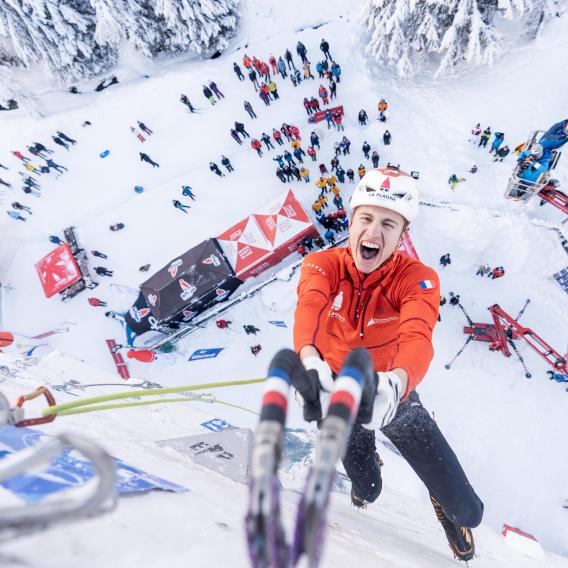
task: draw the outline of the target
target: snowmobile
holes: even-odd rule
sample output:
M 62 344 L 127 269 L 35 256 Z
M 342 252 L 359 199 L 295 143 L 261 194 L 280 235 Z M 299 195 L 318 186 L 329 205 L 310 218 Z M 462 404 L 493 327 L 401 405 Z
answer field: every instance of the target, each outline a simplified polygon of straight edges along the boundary
M 525 156 L 517 162 L 515 169 L 509 181 L 505 194 L 505 198 L 513 199 L 524 203 L 528 201 L 548 185 L 551 177 L 551 172 L 556 166 L 562 153 L 557 149 L 543 152 L 542 147 L 538 142 L 542 137 L 545 131 L 540 130 L 532 132 L 524 146 L 520 156 Z

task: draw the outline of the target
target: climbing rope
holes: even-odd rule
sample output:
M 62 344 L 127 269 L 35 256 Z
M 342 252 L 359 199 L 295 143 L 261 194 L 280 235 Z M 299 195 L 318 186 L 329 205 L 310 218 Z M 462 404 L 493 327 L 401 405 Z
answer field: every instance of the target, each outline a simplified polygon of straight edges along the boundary
M 125 392 L 102 395 L 72 401 L 67 403 L 57 404 L 52 394 L 48 388 L 42 386 L 31 393 L 19 397 L 14 407 L 10 407 L 4 397 L 0 400 L 0 427 L 5 423 L 20 427 L 36 425 L 52 422 L 56 416 L 66 416 L 98 411 L 179 402 L 194 402 L 217 403 L 252 413 L 257 413 L 243 406 L 219 400 L 210 393 L 198 393 L 193 391 L 209 389 L 256 384 L 264 382 L 266 378 L 256 378 L 240 380 L 215 382 L 164 388 L 147 388 Z M 41 411 L 40 417 L 25 418 L 23 406 L 26 401 L 32 400 L 43 395 L 49 405 Z M 114 404 L 107 404 L 116 401 L 133 398 L 153 397 L 159 397 L 148 400 L 121 402 Z M 163 398 L 163 395 L 174 394 L 183 393 L 184 397 L 170 398 Z

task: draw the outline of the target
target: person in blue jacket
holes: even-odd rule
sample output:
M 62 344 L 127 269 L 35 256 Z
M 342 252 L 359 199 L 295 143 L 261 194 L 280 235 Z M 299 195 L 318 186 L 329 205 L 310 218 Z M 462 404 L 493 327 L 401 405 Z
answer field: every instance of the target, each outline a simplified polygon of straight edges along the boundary
M 494 152 L 496 156 L 499 149 L 499 148 L 503 142 L 504 138 L 504 133 L 502 132 L 495 132 L 494 135 L 494 139 L 491 146 L 489 153 L 491 154 Z
M 568 119 L 565 119 L 555 124 L 546 131 L 539 141 L 543 148 L 544 152 L 559 148 L 568 142 Z

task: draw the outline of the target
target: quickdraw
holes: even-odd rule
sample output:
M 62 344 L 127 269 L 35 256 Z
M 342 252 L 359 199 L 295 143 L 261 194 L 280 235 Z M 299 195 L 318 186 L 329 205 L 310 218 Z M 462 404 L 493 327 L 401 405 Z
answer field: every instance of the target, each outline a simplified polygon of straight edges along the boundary
M 20 396 L 16 402 L 16 408 L 12 410 L 12 415 L 15 419 L 13 425 L 17 427 L 23 427 L 32 426 L 49 423 L 53 421 L 57 415 L 57 413 L 50 414 L 34 418 L 24 419 L 23 405 L 27 401 L 35 399 L 43 395 L 47 401 L 49 407 L 55 406 L 56 402 L 54 397 L 50 391 L 45 387 L 40 387 L 30 394 Z

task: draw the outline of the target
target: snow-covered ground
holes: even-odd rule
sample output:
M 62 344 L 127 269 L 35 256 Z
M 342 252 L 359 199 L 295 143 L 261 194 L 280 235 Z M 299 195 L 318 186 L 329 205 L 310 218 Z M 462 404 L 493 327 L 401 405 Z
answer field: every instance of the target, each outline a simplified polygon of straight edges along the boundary
M 137 268 L 149 262 L 153 271 L 206 237 L 214 236 L 287 188 L 276 179 L 272 151 L 260 159 L 246 143 L 238 147 L 228 134 L 235 120 L 242 120 L 253 137 L 287 122 L 299 125 L 303 140 L 311 132 L 302 103 L 304 96 L 317 96 L 318 81 L 303 82 L 298 88 L 277 78 L 280 100 L 265 108 L 248 80 L 240 84 L 231 67 L 245 52 L 265 60 L 303 41 L 314 68 L 323 36 L 343 71 L 336 101 L 346 108 L 345 133 L 352 141 L 351 157 L 340 160 L 345 169 L 365 163 L 360 147 L 365 139 L 379 152 L 381 166 L 390 161 L 419 172 L 423 198 L 449 207 L 423 207 L 410 232 L 422 261 L 437 268 L 440 255 L 451 252 L 452 265 L 440 271 L 443 293 L 456 292 L 474 321 L 491 321 L 487 307 L 497 302 L 513 316 L 531 298 L 522 320 L 562 353 L 567 343 L 568 315 L 566 295 L 550 276 L 568 263 L 557 230 L 566 230 L 561 212 L 535 202 L 521 207 L 502 198 L 514 161 L 510 155 L 501 165 L 467 141 L 470 128 L 477 122 L 504 132 L 510 148 L 519 144 L 532 129 L 543 129 L 564 118 L 568 79 L 560 71 L 568 65 L 568 20 L 553 21 L 537 41 L 511 51 L 495 65 L 435 82 L 423 75 L 406 82 L 367 65 L 357 19 L 360 2 L 311 2 L 309 15 L 302 2 L 247 2 L 243 28 L 231 50 L 218 59 L 150 66 L 129 55 L 117 72 L 122 84 L 97 94 L 79 95 L 43 90 L 41 100 L 44 119 L 32 119 L 19 112 L 4 113 L 0 120 L 0 162 L 11 168 L 0 173 L 15 186 L 1 194 L 3 211 L 15 199 L 33 208 L 33 214 L 25 224 L 0 216 L 0 280 L 12 289 L 1 289 L 0 326 L 28 337 L 56 327 L 70 330 L 47 338 L 48 345 L 101 371 L 101 383 L 115 370 L 103 339 L 124 340 L 119 326 L 87 303 L 87 292 L 66 303 L 44 298 L 33 264 L 53 248 L 47 237 L 73 224 L 83 247 L 107 252 L 109 261 L 92 260 L 115 271 L 112 279 L 101 278 L 95 294 L 119 312 L 128 308 L 133 298 L 110 289 L 111 282 L 136 288 L 147 277 Z M 568 557 L 568 510 L 561 508 L 567 496 L 568 463 L 562 434 L 567 427 L 565 387 L 548 381 L 545 364 L 524 344 L 518 346 L 534 378 L 527 380 L 518 361 L 488 351 L 485 344 L 472 343 L 449 371 L 443 367 L 463 344 L 464 314 L 446 304 L 435 332 L 436 356 L 419 392 L 456 452 L 485 506 L 484 524 L 476 533 L 480 566 L 536 566 L 503 546 L 498 533 L 504 522 L 534 534 L 548 550 Z M 246 488 L 196 465 L 173 451 L 156 447 L 153 441 L 205 432 L 199 425 L 207 417 L 219 417 L 236 426 L 254 428 L 257 418 L 251 413 L 221 405 L 200 406 L 190 403 L 59 418 L 43 430 L 49 434 L 68 429 L 87 434 L 127 462 L 190 488 L 189 494 L 155 494 L 121 501 L 112 515 L 44 533 L 5 547 L 0 558 L 4 563 L 24 561 L 34 566 L 163 565 L 246 565 L 242 525 Z M 349 508 L 347 494 L 334 496 L 326 566 L 343 566 L 356 559 L 361 566 L 450 566 L 450 555 L 422 484 L 400 458 L 387 449 L 383 450 L 385 494 L 363 514 Z M 263 376 L 275 350 L 290 345 L 297 274 L 288 282 L 279 281 L 223 316 L 233 321 L 232 330 L 218 330 L 214 323 L 181 341 L 174 365 L 129 363 L 131 374 L 169 386 Z M 54 160 L 70 168 L 61 178 L 42 176 L 42 198 L 28 197 L 19 190 L 18 161 L 9 152 L 39 140 L 47 144 L 57 129 L 79 140 L 69 152 L 57 147 Z M 217 393 L 220 399 L 257 411 L 262 386 L 227 388 Z M 305 469 L 296 468 L 284 477 L 285 512 L 289 519 Z M 393 135 L 391 147 L 382 146 L 383 126 L 375 120 L 376 103 L 382 96 L 390 102 L 387 126 Z M 187 216 L 171 206 L 183 183 L 192 186 L 198 198 Z M 214 79 L 227 97 L 213 107 L 201 95 L 202 84 Z M 338 134 L 318 125 L 322 141 L 321 161 L 329 163 Z M 220 179 L 208 170 L 209 161 L 220 163 L 221 153 L 230 158 L 237 172 Z M 479 264 L 504 265 L 507 276 L 496 281 L 474 275 Z M 290 184 L 308 211 L 316 193 L 314 185 L 301 183 Z M 189 354 L 202 347 L 224 347 L 217 359 L 187 362 Z M 12 397 L 38 382 L 7 379 L 0 388 Z M 128 129 L 140 119 L 155 133 L 142 145 Z M 190 115 L 177 100 L 183 91 L 201 112 Z M 568 162 L 561 160 L 555 176 L 568 187 Z M 145 151 L 162 166 L 155 169 L 137 160 L 139 151 Z M 298 407 L 291 405 L 290 426 L 304 427 Z M 453 172 L 467 179 L 452 192 L 446 181 Z M 358 109 L 365 107 L 372 121 L 363 129 L 357 122 Z M 243 100 L 251 100 L 259 119 L 250 121 L 243 108 Z M 256 338 L 241 331 L 248 322 L 262 329 Z M 527 81 L 527 69 L 538 69 L 545 81 Z M 568 566 L 568 560 L 549 557 L 549 566 Z M 108 226 L 120 221 L 127 225 L 123 231 L 111 233 Z M 248 347 L 260 342 L 261 353 L 254 358 Z M 46 545 L 58 552 L 50 559 L 42 555 Z M 269 320 L 284 320 L 288 328 L 273 327 Z M 480 167 L 477 175 L 466 173 L 474 162 Z M 136 184 L 146 188 L 142 195 L 132 191 Z M 57 392 L 58 402 L 74 398 Z M 80 375 L 81 382 L 98 382 Z M 317 169 L 309 164 L 313 181 Z M 19 345 L 31 344 L 22 336 Z

